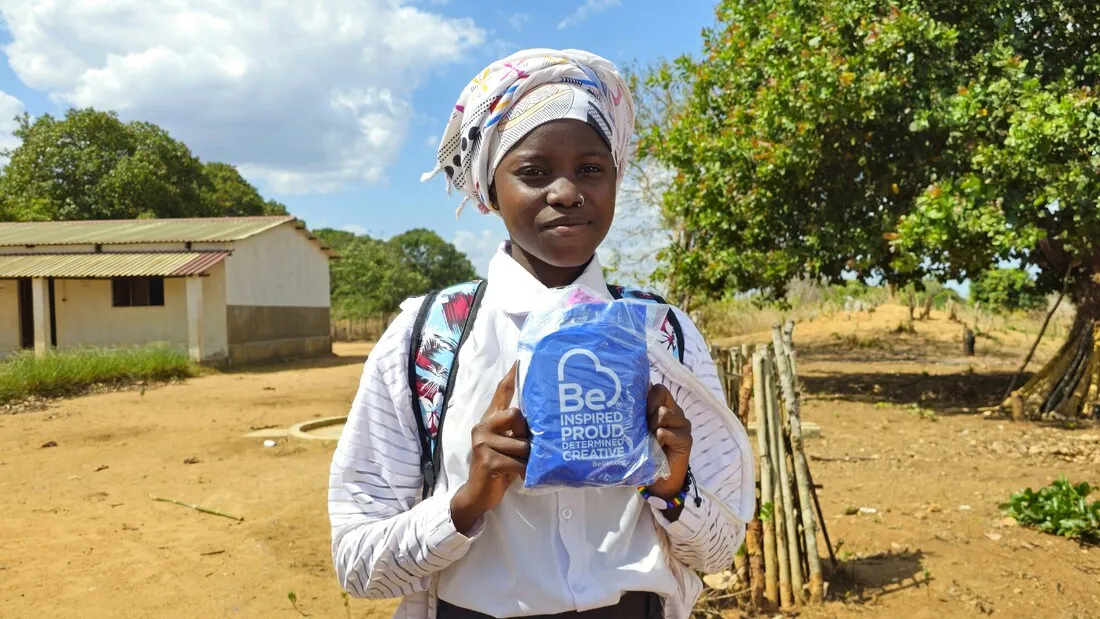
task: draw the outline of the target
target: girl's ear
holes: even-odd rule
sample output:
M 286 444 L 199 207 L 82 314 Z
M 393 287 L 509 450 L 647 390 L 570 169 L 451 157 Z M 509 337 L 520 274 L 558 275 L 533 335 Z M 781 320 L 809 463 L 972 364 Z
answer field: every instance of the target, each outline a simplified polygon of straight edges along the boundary
M 490 204 L 488 205 L 492 210 L 499 211 L 498 201 L 495 189 L 495 183 L 490 186 L 488 192 L 488 196 L 490 200 Z

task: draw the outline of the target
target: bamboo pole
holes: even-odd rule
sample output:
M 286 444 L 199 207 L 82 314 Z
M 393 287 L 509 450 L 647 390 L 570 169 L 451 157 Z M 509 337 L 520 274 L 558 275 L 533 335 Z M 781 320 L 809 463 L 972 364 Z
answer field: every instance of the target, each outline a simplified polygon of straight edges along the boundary
M 795 390 L 792 369 L 786 362 L 785 357 L 778 357 L 777 363 L 790 429 L 791 448 L 805 540 L 807 567 L 811 603 L 818 604 L 824 601 L 824 584 L 817 545 L 808 463 L 805 454 L 800 415 L 800 404 Z M 780 330 L 777 325 L 773 330 L 773 339 L 778 347 L 782 342 Z
M 804 581 L 801 566 L 800 537 L 798 525 L 798 513 L 794 504 L 794 494 L 791 471 L 790 450 L 788 446 L 789 425 L 784 404 L 780 395 L 778 368 L 785 364 L 781 346 L 773 357 L 773 365 L 769 377 L 771 381 L 770 388 L 776 403 L 774 418 L 779 435 L 779 468 L 783 497 L 783 510 L 786 520 L 787 549 L 790 556 L 790 571 L 792 592 L 795 603 L 799 603 L 804 599 L 803 590 Z
M 757 487 L 754 514 L 746 529 L 746 539 L 745 544 L 748 563 L 748 578 L 750 601 L 753 608 L 761 609 L 764 604 L 765 570 L 763 561 L 762 542 L 762 528 L 759 520 L 760 492 Z M 753 395 L 754 372 L 751 349 L 744 345 L 741 350 L 742 367 L 738 398 L 738 414 L 743 425 L 747 427 L 750 421 L 751 404 Z M 759 458 L 754 458 L 754 479 L 761 480 L 761 464 Z
M 1063 287 L 1060 294 L 1055 302 L 1051 307 L 1046 314 L 1037 336 L 1029 351 L 1013 378 L 1002 400 L 1007 401 L 1011 395 L 1017 382 L 1022 375 L 1037 349 L 1053 316 L 1068 292 L 1072 280 L 1069 276 L 1071 271 L 1067 271 L 1066 275 L 1063 280 Z
M 754 401 L 757 425 L 758 459 L 760 466 L 760 481 L 761 495 L 759 503 L 761 507 L 771 504 L 772 508 L 772 515 L 762 522 L 765 580 L 764 596 L 770 606 L 770 611 L 779 607 L 777 554 L 773 480 L 773 474 L 770 455 L 771 431 L 766 401 L 766 385 L 764 367 L 764 350 L 759 350 L 752 356 L 753 369 Z
M 1040 412 L 1045 414 L 1055 410 L 1068 395 L 1067 391 L 1075 386 L 1074 380 L 1079 379 L 1079 367 L 1085 360 L 1087 352 L 1091 350 L 1091 338 L 1092 324 L 1087 324 L 1081 331 L 1076 344 L 1077 350 L 1070 364 L 1048 397 Z
M 783 336 L 784 350 L 788 357 L 792 375 L 794 376 L 796 392 L 800 393 L 797 381 L 798 376 L 797 369 L 797 363 L 793 340 L 794 321 L 789 319 L 785 323 L 783 330 Z
M 1100 395 L 1100 324 L 1094 326 L 1093 341 L 1093 350 L 1092 354 L 1094 361 L 1093 368 L 1093 372 L 1090 377 L 1087 394 L 1082 411 L 1082 416 L 1087 416 L 1092 414 Z
M 776 542 L 779 571 L 779 587 L 781 608 L 788 608 L 794 605 L 792 586 L 794 580 L 793 572 L 797 571 L 798 561 L 791 561 L 790 547 L 796 539 L 796 532 L 788 530 L 789 516 L 793 515 L 788 507 L 790 502 L 790 489 L 782 438 L 783 430 L 776 395 L 773 366 L 773 354 L 769 352 L 765 364 L 765 392 L 769 427 L 768 432 L 771 443 L 770 448 L 773 470 L 775 474 L 773 510 L 773 518 L 776 528 Z

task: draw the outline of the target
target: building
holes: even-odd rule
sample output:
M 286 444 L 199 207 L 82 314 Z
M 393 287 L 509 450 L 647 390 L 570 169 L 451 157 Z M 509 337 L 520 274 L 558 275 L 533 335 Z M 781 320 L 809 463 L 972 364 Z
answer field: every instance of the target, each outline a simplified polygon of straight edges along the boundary
M 194 360 L 214 364 L 235 364 L 331 353 L 329 260 L 335 255 L 293 216 L 232 218 L 0 223 L 0 357 L 22 349 L 35 349 L 41 355 L 49 348 L 104 347 L 165 343 L 186 348 Z

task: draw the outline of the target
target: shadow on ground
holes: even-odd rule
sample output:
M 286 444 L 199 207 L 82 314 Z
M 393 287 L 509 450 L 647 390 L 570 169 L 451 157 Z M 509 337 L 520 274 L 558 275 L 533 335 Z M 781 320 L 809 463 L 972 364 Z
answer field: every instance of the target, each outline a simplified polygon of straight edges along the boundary
M 908 372 L 890 373 L 817 373 L 799 378 L 804 390 L 815 399 L 871 403 L 886 403 L 905 406 L 916 405 L 943 415 L 973 413 L 976 409 L 998 405 L 1012 379 L 1014 371 L 983 373 L 933 374 Z M 1022 385 L 1031 375 L 1025 374 L 1016 385 Z
M 836 570 L 831 570 L 825 578 L 829 583 L 829 598 L 852 603 L 867 603 L 886 595 L 907 589 L 927 586 L 931 579 L 930 573 L 926 572 L 923 564 L 926 554 L 920 550 L 900 552 L 886 552 L 841 562 Z
M 333 354 L 317 357 L 268 362 L 258 364 L 224 368 L 223 373 L 230 374 L 264 374 L 295 370 L 317 369 L 339 367 L 350 365 L 363 365 L 367 359 L 367 355 L 337 355 Z

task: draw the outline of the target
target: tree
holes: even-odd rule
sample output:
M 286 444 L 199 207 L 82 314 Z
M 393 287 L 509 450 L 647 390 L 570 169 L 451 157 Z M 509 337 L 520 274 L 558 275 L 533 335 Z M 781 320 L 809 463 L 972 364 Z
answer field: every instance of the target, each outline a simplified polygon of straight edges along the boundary
M 70 220 L 286 214 L 286 207 L 275 201 L 265 200 L 230 164 L 201 162 L 187 147 L 154 124 L 143 122 L 122 122 L 116 114 L 88 108 L 68 110 L 62 120 L 46 114 L 33 119 L 26 113 L 19 117 L 15 134 L 22 144 L 5 153 L 11 160 L 0 174 L 0 220 Z
M 1044 307 L 1046 297 L 1038 292 L 1035 281 L 1024 270 L 1003 268 L 985 271 L 971 283 L 971 299 L 984 307 L 1007 310 L 1034 310 Z
M 658 269 L 656 257 L 658 252 L 672 244 L 681 242 L 684 235 L 682 220 L 668 217 L 662 207 L 662 198 L 672 178 L 670 170 L 655 159 L 635 156 L 631 158 L 617 196 L 615 220 L 609 236 L 600 247 L 606 275 L 617 283 L 654 287 L 664 294 L 673 286 Z M 637 127 L 666 125 L 682 104 L 686 91 L 679 82 L 672 80 L 646 79 L 646 76 L 670 75 L 672 64 L 662 59 L 645 66 L 628 66 L 623 71 L 634 102 Z M 633 148 L 637 150 L 639 146 L 636 138 Z
M 337 318 L 362 318 L 384 316 L 396 311 L 403 300 L 429 289 L 426 279 L 420 274 L 407 268 L 400 257 L 387 242 L 360 235 L 342 248 L 339 259 L 332 263 L 331 272 L 334 313 Z
M 346 231 L 323 228 L 315 231 L 316 236 L 339 253 L 341 258 L 333 262 L 331 276 L 334 313 L 338 318 L 362 318 L 383 316 L 397 311 L 401 302 L 410 297 L 476 278 L 473 266 L 465 255 L 433 232 L 425 229 L 414 229 L 385 241 Z
M 679 287 L 713 297 L 753 288 L 778 296 L 787 282 L 799 277 L 837 279 L 849 271 L 861 278 L 878 277 L 894 287 L 924 278 L 971 280 L 1006 260 L 1039 268 L 1038 292 L 1060 289 L 1066 277 L 1079 314 L 1065 351 L 1020 391 L 1018 404 L 1027 416 L 1092 414 L 1098 399 L 1093 369 L 1100 365 L 1092 351 L 1093 326 L 1100 311 L 1100 103 L 1095 85 L 1100 69 L 1100 6 L 1090 0 L 988 0 L 978 3 L 943 0 L 724 0 L 717 8 L 717 25 L 705 32 L 703 57 L 678 59 L 675 74 L 654 77 L 658 82 L 678 80 L 691 89 L 682 109 L 669 124 L 643 127 L 643 152 L 676 172 L 662 204 L 669 217 L 682 217 L 691 238 L 685 243 L 671 246 L 661 257 Z
M 271 200 L 265 200 L 253 185 L 241 176 L 236 167 L 229 164 L 218 162 L 209 162 L 204 165 L 204 173 L 210 184 L 203 196 L 205 202 L 204 209 L 219 216 L 287 215 L 286 206 Z
M 209 184 L 201 164 L 183 144 L 171 138 L 165 131 L 149 123 L 123 123 L 115 114 L 89 109 L 70 109 L 61 121 L 47 114 L 32 121 L 26 113 L 20 119 L 15 134 L 23 142 L 8 153 L 10 161 L 0 178 L 0 192 L 4 197 L 5 219 L 24 220 L 123 219 L 143 217 L 181 217 L 193 212 L 201 205 L 201 193 Z
M 437 233 L 423 228 L 417 228 L 396 236 L 390 240 L 390 244 L 399 251 L 402 259 L 409 268 L 424 277 L 431 289 L 440 289 L 455 284 L 475 279 L 477 275 L 473 266 L 467 257 L 450 243 L 441 238 Z

